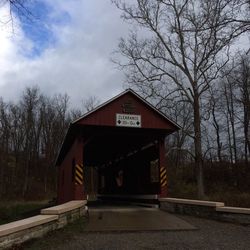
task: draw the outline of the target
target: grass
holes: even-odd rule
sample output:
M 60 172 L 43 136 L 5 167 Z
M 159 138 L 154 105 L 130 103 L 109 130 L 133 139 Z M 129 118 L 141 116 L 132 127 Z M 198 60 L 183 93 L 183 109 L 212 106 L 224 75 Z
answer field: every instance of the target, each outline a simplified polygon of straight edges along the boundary
M 0 206 L 0 224 L 3 224 L 22 219 L 39 214 L 40 210 L 41 209 L 52 205 L 47 202 L 49 201 L 27 201 L 29 202 L 23 201 L 1 201 Z
M 59 230 L 54 231 L 50 232 L 42 238 L 32 240 L 20 245 L 14 245 L 10 250 L 34 249 L 34 250 L 38 249 L 46 249 L 46 250 L 55 248 L 59 245 L 63 246 L 67 242 L 73 239 L 75 234 L 82 233 L 84 228 L 86 224 L 83 218 L 81 218 L 74 222 Z M 47 201 L 5 201 L 0 203 L 0 224 L 3 224 L 17 220 L 23 219 L 32 216 L 39 214 L 41 209 L 49 206 L 53 206 L 55 204 L 50 203 L 46 200 Z
M 246 191 L 243 192 L 238 190 L 236 187 L 232 187 L 220 185 L 219 186 L 218 184 L 213 186 L 213 188 L 209 188 L 206 193 L 206 200 L 222 202 L 224 202 L 226 206 L 244 207 L 249 208 L 250 208 L 250 192 Z M 179 182 L 169 193 L 169 197 L 172 197 L 188 199 L 198 199 L 197 192 L 197 188 L 195 184 L 191 183 Z
M 209 195 L 209 199 L 215 201 L 219 201 L 224 202 L 226 206 L 244 207 L 249 208 L 250 208 L 250 193 L 245 192 L 233 191 L 221 191 L 216 193 L 212 193 Z

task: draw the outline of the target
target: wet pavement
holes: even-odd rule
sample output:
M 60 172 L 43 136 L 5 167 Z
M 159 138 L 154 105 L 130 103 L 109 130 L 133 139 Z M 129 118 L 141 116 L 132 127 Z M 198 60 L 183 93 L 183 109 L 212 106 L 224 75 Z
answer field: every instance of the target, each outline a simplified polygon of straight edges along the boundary
M 102 207 L 89 208 L 90 216 L 88 222 L 86 218 L 81 218 L 75 223 L 70 224 L 63 229 L 52 232 L 40 239 L 25 244 L 15 249 L 46 250 L 106 250 L 139 250 L 152 249 L 163 250 L 167 249 L 172 250 L 225 250 L 245 250 L 250 249 L 250 226 L 245 226 L 189 216 L 179 215 L 173 215 L 162 211 L 151 209 L 144 209 L 133 207 L 122 207 L 114 208 L 106 206 Z M 196 230 L 184 229 L 187 224 L 198 229 Z M 126 216 L 131 221 L 129 224 L 125 220 Z M 124 213 L 124 208 L 128 211 Z M 159 230 L 160 226 L 164 230 Z M 138 214 L 140 219 L 137 221 Z
M 135 231 L 159 231 L 168 230 L 166 231 L 175 230 L 195 230 L 196 227 L 185 221 L 173 215 L 155 208 L 131 207 L 111 207 L 89 208 L 89 216 L 87 224 L 84 231 L 89 232 L 101 232 L 114 231 L 119 232 L 126 231 L 124 232 Z

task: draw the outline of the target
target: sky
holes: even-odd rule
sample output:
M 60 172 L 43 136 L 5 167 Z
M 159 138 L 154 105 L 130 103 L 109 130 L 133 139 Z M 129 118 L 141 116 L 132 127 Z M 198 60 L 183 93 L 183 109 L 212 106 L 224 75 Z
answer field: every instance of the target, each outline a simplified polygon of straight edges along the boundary
M 30 7 L 33 17 L 29 20 L 20 17 L 14 9 L 13 15 L 13 22 L 7 22 L 9 19 L 9 10 L 8 5 L 0 5 L 0 95 L 7 101 L 17 101 L 25 88 L 25 87 L 37 85 L 43 93 L 51 96 L 58 93 L 62 94 L 67 93 L 70 97 L 70 102 L 73 107 L 79 107 L 84 99 L 90 96 L 96 96 L 102 101 L 109 99 L 123 90 L 124 77 L 122 72 L 118 70 L 116 65 L 111 61 L 112 53 L 117 49 L 119 38 L 129 33 L 129 26 L 120 19 L 120 13 L 112 3 L 108 0 L 30 0 Z

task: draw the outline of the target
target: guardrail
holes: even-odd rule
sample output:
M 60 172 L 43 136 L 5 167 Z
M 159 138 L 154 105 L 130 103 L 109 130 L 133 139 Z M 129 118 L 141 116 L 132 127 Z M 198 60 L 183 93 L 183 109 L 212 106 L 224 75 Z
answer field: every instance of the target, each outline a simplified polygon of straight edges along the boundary
M 192 215 L 212 219 L 229 222 L 242 224 L 246 225 L 250 225 L 250 208 L 232 207 L 224 206 L 224 203 L 220 202 L 207 201 L 199 200 L 194 200 L 174 198 L 159 198 L 160 205 L 160 209 L 165 210 L 169 212 L 183 214 Z
M 41 215 L 34 216 L 29 218 L 5 224 L 0 226 L 0 249 L 8 248 L 16 244 L 19 244 L 26 241 L 31 239 L 40 237 L 51 231 L 64 227 L 68 223 L 72 222 L 85 214 L 86 211 L 85 208 L 87 201 L 71 201 L 61 205 L 48 208 L 41 210 Z

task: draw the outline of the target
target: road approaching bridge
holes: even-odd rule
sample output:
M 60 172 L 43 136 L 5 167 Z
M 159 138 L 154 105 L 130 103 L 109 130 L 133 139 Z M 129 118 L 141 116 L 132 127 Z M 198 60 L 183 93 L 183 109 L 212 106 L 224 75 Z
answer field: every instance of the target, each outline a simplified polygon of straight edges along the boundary
M 147 208 L 132 206 L 118 206 L 114 207 L 105 207 L 89 208 L 89 219 L 86 224 L 84 231 L 89 232 L 124 232 L 149 231 L 182 230 L 196 230 L 196 227 L 195 227 L 174 215 L 168 213 L 160 210 L 157 208 Z
M 47 249 L 64 250 L 76 250 L 89 249 L 93 250 L 98 249 L 140 250 L 144 249 L 171 250 L 212 250 L 216 249 L 221 250 L 245 250 L 249 249 L 250 243 L 250 227 L 221 222 L 188 216 L 178 216 L 178 218 L 188 223 L 197 228 L 197 230 L 178 230 L 171 231 L 165 230 L 155 231 L 107 232 L 85 232 L 86 225 L 81 218 L 76 225 L 70 225 L 63 230 L 56 231 L 42 239 L 24 245 L 24 249 L 49 250 Z

